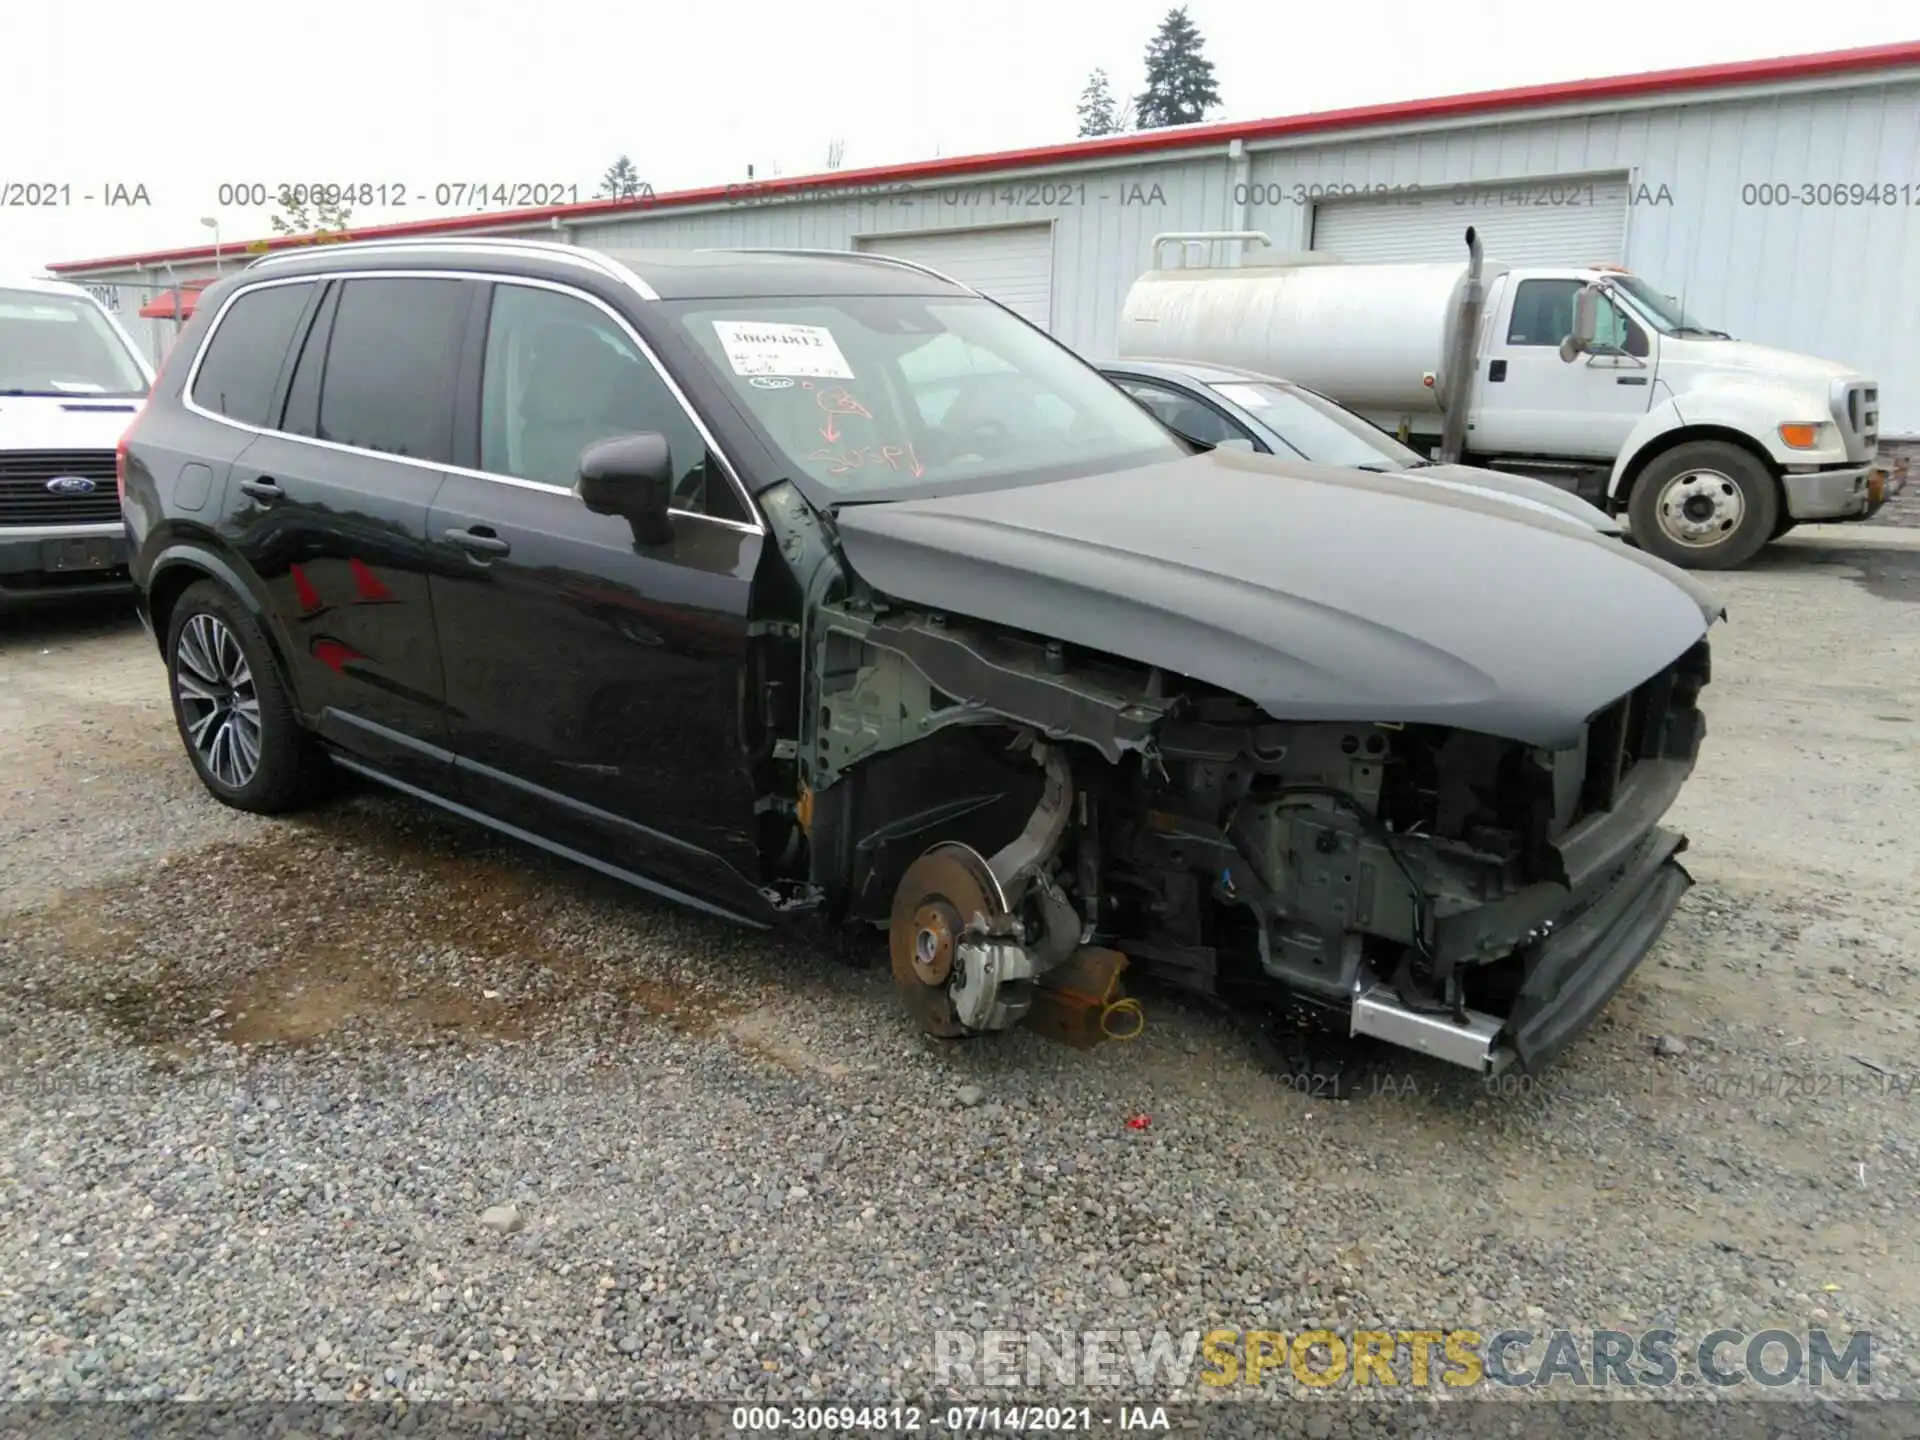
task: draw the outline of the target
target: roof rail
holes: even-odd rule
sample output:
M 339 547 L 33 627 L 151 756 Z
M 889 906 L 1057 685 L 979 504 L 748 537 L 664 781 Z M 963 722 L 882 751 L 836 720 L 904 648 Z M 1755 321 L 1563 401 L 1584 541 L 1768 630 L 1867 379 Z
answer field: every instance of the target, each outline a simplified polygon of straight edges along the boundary
M 330 242 L 317 245 L 294 247 L 257 256 L 245 268 L 250 269 L 313 255 L 342 253 L 358 256 L 385 252 L 400 253 L 423 250 L 492 253 L 514 253 L 565 260 L 627 284 L 637 285 L 649 300 L 659 298 L 631 269 L 605 255 L 578 245 L 509 236 L 466 236 L 449 238 L 421 237 Z
M 748 247 L 704 247 L 708 253 L 758 253 L 850 259 L 888 264 L 912 270 L 951 285 L 968 294 L 979 296 L 982 292 L 952 276 L 921 263 L 882 252 L 824 248 L 784 247 Z

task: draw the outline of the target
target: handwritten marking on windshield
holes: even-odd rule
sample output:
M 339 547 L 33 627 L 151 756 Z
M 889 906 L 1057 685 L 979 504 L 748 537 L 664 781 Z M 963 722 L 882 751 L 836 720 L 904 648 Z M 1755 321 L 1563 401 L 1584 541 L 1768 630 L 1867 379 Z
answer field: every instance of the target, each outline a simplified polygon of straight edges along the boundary
M 815 402 L 827 415 L 819 433 L 829 445 L 837 443 L 842 436 L 835 422 L 835 416 L 854 416 L 871 420 L 871 414 L 844 386 L 815 391 Z
M 871 419 L 871 413 L 844 387 L 836 387 L 830 390 L 822 390 L 816 393 L 816 403 L 830 414 L 846 414 Z
M 823 447 L 808 454 L 806 458 L 826 465 L 829 475 L 838 476 L 857 469 L 884 466 L 896 472 L 904 467 L 915 478 L 923 477 L 925 468 L 911 444 L 902 445 L 889 444 L 880 446 L 851 447 L 835 450 Z

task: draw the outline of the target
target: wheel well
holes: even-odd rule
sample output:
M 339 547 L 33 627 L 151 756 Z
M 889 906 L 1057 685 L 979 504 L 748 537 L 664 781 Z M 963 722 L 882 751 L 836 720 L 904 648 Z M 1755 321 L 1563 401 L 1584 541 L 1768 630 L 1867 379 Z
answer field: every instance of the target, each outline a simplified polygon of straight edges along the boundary
M 1748 435 L 1730 428 L 1714 426 L 1692 426 L 1665 433 L 1653 440 L 1636 455 L 1623 475 L 1619 489 L 1613 497 L 1613 507 L 1616 512 L 1625 510 L 1630 501 L 1634 487 L 1645 470 L 1654 460 L 1682 445 L 1701 442 L 1722 442 L 1733 446 L 1756 458 L 1779 487 L 1779 472 L 1775 461 Z
M 301 709 L 297 683 L 280 638 L 269 620 L 235 583 L 212 564 L 202 564 L 189 556 L 172 560 L 152 577 L 147 586 L 147 606 L 157 644 L 164 655 L 173 610 L 186 590 L 200 581 L 213 581 L 254 613 L 263 637 L 297 710 Z
M 859 761 L 815 800 L 809 842 L 811 879 L 829 896 L 831 909 L 854 921 L 885 920 L 900 876 L 917 857 L 937 841 L 959 841 L 988 856 L 1020 833 L 1041 795 L 1045 774 L 1030 757 L 1007 749 L 1020 727 L 1010 724 L 954 727 Z
M 148 608 L 156 640 L 164 654 L 172 610 L 185 590 L 198 581 L 218 578 L 210 571 L 183 560 L 169 566 L 153 578 L 148 588 L 147 597 Z

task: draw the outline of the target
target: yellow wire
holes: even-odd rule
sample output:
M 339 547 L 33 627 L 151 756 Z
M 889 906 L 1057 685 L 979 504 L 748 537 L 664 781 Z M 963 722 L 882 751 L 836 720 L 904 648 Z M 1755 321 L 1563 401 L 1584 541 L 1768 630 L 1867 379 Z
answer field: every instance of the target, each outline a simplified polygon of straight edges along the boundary
M 1146 1016 L 1143 1008 L 1137 998 L 1129 997 L 1115 1000 L 1111 997 L 1119 982 L 1119 974 L 1116 970 L 1103 997 L 1100 1024 L 1102 1034 L 1108 1038 L 1123 1041 L 1130 1041 L 1137 1038 L 1145 1030 Z M 1135 1016 L 1137 1022 L 1132 1030 L 1123 1034 L 1116 1034 L 1109 1026 L 1109 1018 L 1117 1013 Z

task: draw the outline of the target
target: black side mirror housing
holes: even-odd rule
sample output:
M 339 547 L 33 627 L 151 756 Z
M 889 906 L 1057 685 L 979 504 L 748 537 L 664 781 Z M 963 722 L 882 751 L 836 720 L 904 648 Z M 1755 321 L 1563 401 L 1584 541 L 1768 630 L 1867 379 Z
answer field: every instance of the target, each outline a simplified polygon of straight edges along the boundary
M 637 544 L 656 547 L 670 542 L 673 532 L 670 510 L 674 477 L 670 448 L 664 435 L 652 432 L 609 439 L 591 446 L 581 455 L 576 488 L 584 505 L 593 513 L 620 516 L 631 524 Z

